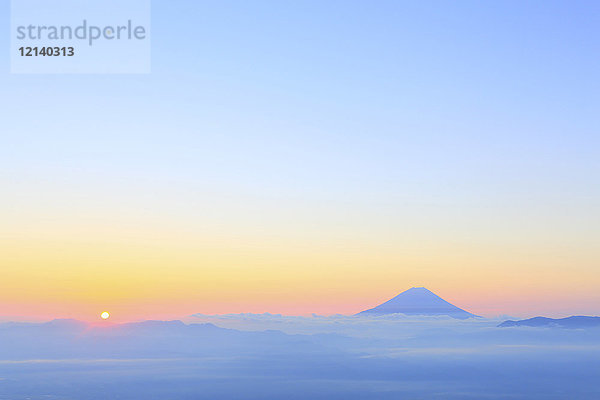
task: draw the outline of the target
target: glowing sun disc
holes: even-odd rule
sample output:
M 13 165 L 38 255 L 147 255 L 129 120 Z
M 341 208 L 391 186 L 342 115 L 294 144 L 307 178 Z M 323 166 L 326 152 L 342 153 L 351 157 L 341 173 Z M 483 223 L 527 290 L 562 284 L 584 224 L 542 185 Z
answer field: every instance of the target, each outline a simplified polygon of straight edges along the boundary
M 111 315 L 107 312 L 102 312 L 101 315 L 100 315 L 103 320 L 107 320 L 110 316 Z

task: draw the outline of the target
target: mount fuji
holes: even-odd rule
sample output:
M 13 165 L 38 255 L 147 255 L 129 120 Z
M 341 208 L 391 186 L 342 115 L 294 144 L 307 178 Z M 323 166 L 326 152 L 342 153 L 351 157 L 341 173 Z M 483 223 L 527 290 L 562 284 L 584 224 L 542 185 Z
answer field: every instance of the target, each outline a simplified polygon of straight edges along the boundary
M 438 296 L 424 287 L 414 287 L 401 293 L 395 297 L 373 308 L 361 312 L 355 315 L 382 315 L 400 313 L 407 315 L 420 315 L 439 316 L 444 315 L 459 319 L 465 319 L 477 316 L 453 305 Z

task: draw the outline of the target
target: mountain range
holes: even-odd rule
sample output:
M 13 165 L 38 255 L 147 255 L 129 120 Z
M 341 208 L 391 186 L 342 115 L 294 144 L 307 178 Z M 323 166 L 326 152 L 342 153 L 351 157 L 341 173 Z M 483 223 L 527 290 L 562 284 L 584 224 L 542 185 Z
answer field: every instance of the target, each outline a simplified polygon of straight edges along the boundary
M 531 327 L 548 327 L 569 328 L 573 329 L 582 328 L 587 328 L 600 327 L 600 317 L 584 316 L 572 316 L 565 318 L 557 319 L 542 317 L 536 317 L 528 319 L 515 321 L 511 320 L 507 320 L 497 326 L 500 327 L 520 327 L 524 326 Z

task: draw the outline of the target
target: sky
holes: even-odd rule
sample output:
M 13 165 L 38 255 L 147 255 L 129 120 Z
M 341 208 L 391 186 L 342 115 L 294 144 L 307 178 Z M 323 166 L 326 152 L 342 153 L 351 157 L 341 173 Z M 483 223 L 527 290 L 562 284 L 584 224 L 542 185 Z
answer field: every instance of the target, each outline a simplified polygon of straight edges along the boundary
M 152 73 L 135 75 L 10 75 L 9 34 L 0 36 L 4 62 L 0 64 L 0 315 L 9 318 L 74 318 L 92 320 L 107 309 L 116 321 L 177 317 L 197 313 L 270 312 L 288 314 L 348 314 L 370 308 L 411 287 L 424 286 L 456 305 L 478 315 L 553 316 L 600 313 L 600 184 L 600 64 L 600 4 L 593 1 L 416 2 L 306 1 L 153 1 L 152 6 Z M 9 1 L 0 1 L 1 25 L 9 33 Z

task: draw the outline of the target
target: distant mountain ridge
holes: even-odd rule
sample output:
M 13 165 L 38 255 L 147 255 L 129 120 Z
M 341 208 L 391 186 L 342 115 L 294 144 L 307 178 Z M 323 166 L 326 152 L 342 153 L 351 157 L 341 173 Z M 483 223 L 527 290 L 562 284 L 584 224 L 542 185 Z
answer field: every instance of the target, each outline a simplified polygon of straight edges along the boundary
M 181 321 L 145 321 L 119 324 L 87 323 L 75 320 L 60 319 L 42 323 L 0 323 L 0 344 L 8 343 L 11 345 L 0 345 L 0 360 L 25 360 L 48 359 L 56 360 L 79 359 L 134 359 L 139 358 L 148 359 L 208 357 L 223 354 L 236 356 L 251 355 L 264 351 L 265 347 L 276 350 L 289 348 L 298 353 L 312 351 L 326 341 L 316 337 L 287 335 L 279 331 L 243 331 L 218 327 L 210 323 L 194 324 L 186 324 Z
M 505 321 L 498 325 L 498 327 L 547 327 L 570 328 L 585 328 L 600 327 L 600 317 L 584 316 L 573 316 L 565 318 L 557 319 L 543 317 L 536 317 L 528 319 L 515 321 L 511 320 Z
M 451 304 L 427 289 L 423 287 L 414 287 L 401 293 L 395 297 L 373 308 L 361 312 L 355 315 L 380 315 L 395 314 L 399 313 L 407 315 L 442 316 L 448 316 L 459 319 L 465 319 L 477 316 Z

